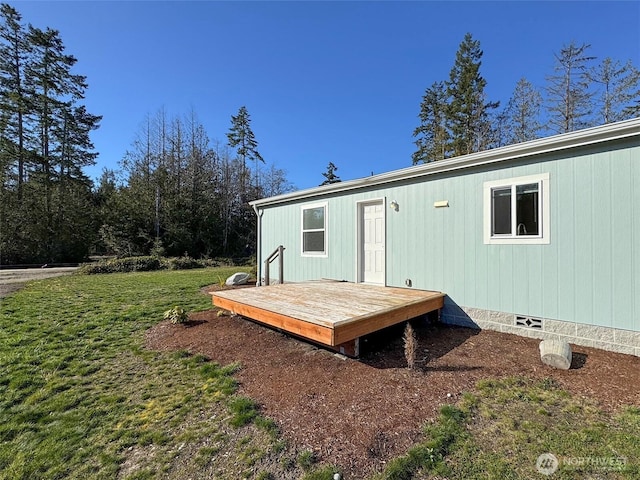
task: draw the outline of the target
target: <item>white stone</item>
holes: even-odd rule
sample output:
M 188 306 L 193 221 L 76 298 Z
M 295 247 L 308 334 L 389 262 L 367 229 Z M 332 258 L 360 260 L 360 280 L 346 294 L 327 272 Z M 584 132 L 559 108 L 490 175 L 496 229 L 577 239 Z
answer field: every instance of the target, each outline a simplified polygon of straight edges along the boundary
M 550 340 L 543 340 L 539 345 L 541 359 L 543 363 L 552 367 L 560 369 L 567 370 L 570 368 L 572 359 L 572 351 L 570 346 L 566 341 Z
M 228 277 L 225 283 L 228 286 L 245 285 L 248 281 L 250 277 L 251 276 L 247 273 L 242 272 L 238 272 Z

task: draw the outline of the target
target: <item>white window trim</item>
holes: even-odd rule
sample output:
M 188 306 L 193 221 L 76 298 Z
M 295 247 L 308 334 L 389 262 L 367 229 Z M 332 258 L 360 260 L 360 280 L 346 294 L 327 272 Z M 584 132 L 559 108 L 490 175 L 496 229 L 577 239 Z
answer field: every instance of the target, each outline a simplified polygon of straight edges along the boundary
M 320 203 L 309 204 L 301 206 L 300 215 L 300 241 L 301 257 L 311 257 L 320 258 L 328 256 L 328 202 L 322 202 Z M 304 249 L 304 211 L 310 209 L 324 207 L 324 252 L 305 252 Z M 321 231 L 318 229 L 316 230 L 306 230 L 309 231 Z
M 550 244 L 550 206 L 549 183 L 549 173 L 534 175 L 524 176 L 492 181 L 484 182 L 483 187 L 483 216 L 484 244 L 491 244 L 495 245 L 508 244 Z M 510 235 L 492 236 L 492 203 L 491 195 L 492 189 L 532 183 L 539 183 L 541 191 L 539 197 L 541 204 L 540 212 L 542 217 L 540 223 L 541 233 L 536 236 L 518 236 L 513 233 Z

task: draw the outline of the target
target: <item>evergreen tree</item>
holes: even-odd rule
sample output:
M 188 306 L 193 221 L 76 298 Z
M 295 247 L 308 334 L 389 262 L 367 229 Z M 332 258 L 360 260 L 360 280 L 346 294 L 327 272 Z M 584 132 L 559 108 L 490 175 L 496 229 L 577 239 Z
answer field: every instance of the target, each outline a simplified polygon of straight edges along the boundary
M 4 141 L 2 151 L 6 164 L 3 169 L 7 174 L 10 167 L 14 172 L 14 176 L 17 187 L 18 202 L 22 199 L 23 184 L 25 180 L 25 166 L 28 157 L 27 146 L 27 124 L 26 119 L 28 99 L 25 89 L 24 71 L 30 50 L 21 16 L 14 8 L 7 4 L 0 4 L 0 104 L 4 126 L 2 133 Z
M 125 182 L 118 190 L 112 203 L 121 214 L 106 216 L 101 229 L 102 243 L 114 253 L 148 253 L 157 245 L 162 245 L 167 255 L 175 256 L 187 253 L 192 256 L 244 255 L 246 246 L 255 244 L 255 215 L 246 201 L 246 192 L 239 189 L 244 169 L 239 155 L 234 158 L 229 146 L 210 147 L 209 138 L 193 110 L 188 116 L 168 118 L 163 110 L 142 126 L 132 147 L 122 162 Z
M 426 90 L 421 103 L 419 116 L 420 122 L 419 126 L 414 130 L 413 136 L 418 138 L 414 143 L 418 148 L 412 155 L 413 164 L 426 163 L 433 161 L 444 159 L 447 153 L 447 145 L 449 140 L 449 136 L 446 123 L 447 119 L 447 97 L 444 82 L 435 82 L 431 87 Z
M 561 49 L 559 53 L 554 54 L 555 58 L 554 75 L 547 77 L 548 86 L 547 87 L 548 113 L 550 128 L 556 133 L 564 133 L 591 126 L 593 122 L 591 117 L 592 111 L 592 94 L 589 89 L 590 84 L 588 70 L 588 64 L 595 58 L 587 55 L 590 44 L 577 45 L 572 42 Z
M 490 111 L 498 107 L 499 102 L 487 102 L 484 90 L 487 81 L 480 75 L 481 59 L 483 54 L 479 41 L 473 40 L 472 35 L 468 32 L 459 46 L 454 64 L 450 72 L 449 80 L 446 84 L 449 101 L 447 112 L 447 123 L 450 136 L 450 151 L 453 156 L 463 155 L 483 150 L 490 146 L 492 139 L 492 127 L 489 118 Z
M 334 173 L 339 169 L 330 161 L 327 167 L 327 171 L 321 174 L 326 178 L 320 185 L 321 186 L 341 182 L 341 179 Z
M 92 211 L 91 182 L 83 173 L 84 166 L 95 164 L 95 156 L 89 135 L 98 125 L 100 117 L 89 114 L 80 102 L 87 87 L 85 78 L 71 71 L 77 60 L 66 52 L 58 32 L 49 28 L 43 31 L 30 25 L 27 30 L 21 24 L 22 19 L 16 10 L 6 4 L 1 4 L 0 9 L 0 176 L 1 199 L 0 212 L 0 263 L 28 263 L 83 260 L 95 234 Z
M 607 57 L 598 65 L 588 71 L 588 79 L 600 88 L 596 98 L 595 104 L 599 117 L 599 121 L 604 124 L 631 118 L 640 113 L 637 108 L 640 101 L 640 71 L 629 61 L 625 64 Z
M 237 147 L 237 153 L 242 160 L 243 170 L 242 181 L 243 191 L 246 186 L 246 182 L 247 168 L 246 164 L 247 160 L 253 160 L 256 164 L 255 169 L 256 177 L 254 186 L 257 190 L 259 184 L 258 173 L 258 162 L 265 163 L 257 148 L 258 144 L 251 128 L 250 116 L 245 106 L 241 106 L 237 115 L 231 117 L 231 126 L 227 136 L 229 146 L 233 148 Z
M 76 103 L 83 98 L 87 86 L 85 77 L 71 72 L 77 60 L 66 52 L 58 31 L 48 28 L 44 31 L 30 25 L 28 39 L 32 47 L 32 55 L 26 69 L 27 87 L 30 91 L 33 127 L 37 134 L 34 145 L 36 154 L 34 167 L 30 179 L 38 191 L 37 213 L 42 225 L 38 233 L 46 262 L 64 258 L 82 258 L 82 254 L 69 239 L 64 230 L 79 231 L 88 236 L 87 225 L 73 224 L 83 219 L 76 216 L 70 218 L 70 212 L 84 211 L 89 198 L 91 184 L 82 172 L 82 168 L 95 163 L 96 154 L 90 153 L 93 147 L 89 139 L 89 132 L 97 128 L 100 117 L 88 114 L 83 106 Z

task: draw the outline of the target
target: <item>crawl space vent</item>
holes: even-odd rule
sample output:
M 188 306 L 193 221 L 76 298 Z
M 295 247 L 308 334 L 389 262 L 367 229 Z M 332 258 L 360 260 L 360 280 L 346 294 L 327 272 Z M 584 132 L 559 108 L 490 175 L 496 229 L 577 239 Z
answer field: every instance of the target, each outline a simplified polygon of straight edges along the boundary
M 515 326 L 524 327 L 528 328 L 542 330 L 542 319 L 538 318 L 523 316 L 515 316 Z

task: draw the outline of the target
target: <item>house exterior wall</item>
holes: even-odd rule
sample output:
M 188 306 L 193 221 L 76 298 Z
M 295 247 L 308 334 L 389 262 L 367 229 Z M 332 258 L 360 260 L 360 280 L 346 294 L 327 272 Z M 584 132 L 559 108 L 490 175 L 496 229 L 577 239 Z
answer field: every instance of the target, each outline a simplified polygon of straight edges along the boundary
M 640 281 L 640 146 L 637 136 L 630 138 L 487 166 L 476 167 L 378 186 L 324 195 L 263 208 L 261 222 L 263 259 L 281 243 L 286 248 L 284 259 L 284 281 L 298 281 L 322 278 L 356 281 L 357 202 L 381 198 L 398 203 L 398 211 L 386 207 L 386 285 L 400 287 L 410 278 L 412 288 L 443 291 L 449 296 L 441 317 L 452 323 L 490 328 L 542 338 L 565 335 L 570 341 L 640 355 Z M 483 182 L 549 173 L 550 207 L 550 243 L 536 245 L 491 245 L 483 242 Z M 327 201 L 327 257 L 314 258 L 301 256 L 301 207 Z M 534 328 L 516 325 L 516 316 L 543 320 Z M 434 209 L 434 202 L 448 200 L 449 207 Z

